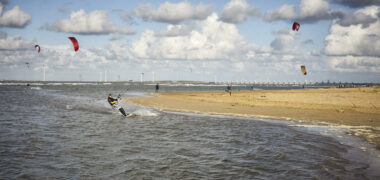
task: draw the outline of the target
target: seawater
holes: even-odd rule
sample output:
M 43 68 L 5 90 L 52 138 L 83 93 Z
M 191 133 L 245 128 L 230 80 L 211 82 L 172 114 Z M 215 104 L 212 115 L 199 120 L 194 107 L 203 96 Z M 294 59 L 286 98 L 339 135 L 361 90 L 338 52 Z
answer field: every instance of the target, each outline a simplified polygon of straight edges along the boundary
M 26 87 L 22 85 L 0 85 L 0 179 L 379 179 L 379 152 L 370 145 L 357 138 L 348 136 L 342 131 L 323 126 L 314 126 L 300 123 L 220 116 L 200 115 L 168 112 L 121 104 L 127 112 L 136 116 L 125 118 L 107 104 L 107 93 L 120 94 L 123 98 L 139 96 L 146 96 L 148 92 L 154 91 L 154 86 L 131 86 L 120 84 L 110 84 L 106 85 L 92 84 L 81 85 L 75 84 L 55 84 Z M 225 87 L 213 87 L 161 86 L 161 89 L 169 91 L 182 90 L 223 90 Z M 366 152 L 359 148 L 365 146 Z

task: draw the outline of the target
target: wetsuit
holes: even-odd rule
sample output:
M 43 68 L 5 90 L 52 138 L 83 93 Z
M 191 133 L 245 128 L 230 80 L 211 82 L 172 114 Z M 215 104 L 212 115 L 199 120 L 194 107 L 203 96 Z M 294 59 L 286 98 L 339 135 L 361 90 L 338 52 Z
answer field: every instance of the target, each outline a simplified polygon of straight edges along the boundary
M 119 110 L 124 116 L 128 116 L 127 115 L 122 107 L 118 107 L 116 104 L 118 101 L 118 99 L 111 98 L 113 97 L 112 96 L 108 96 L 108 101 L 110 105 L 111 105 L 113 109 L 119 109 Z

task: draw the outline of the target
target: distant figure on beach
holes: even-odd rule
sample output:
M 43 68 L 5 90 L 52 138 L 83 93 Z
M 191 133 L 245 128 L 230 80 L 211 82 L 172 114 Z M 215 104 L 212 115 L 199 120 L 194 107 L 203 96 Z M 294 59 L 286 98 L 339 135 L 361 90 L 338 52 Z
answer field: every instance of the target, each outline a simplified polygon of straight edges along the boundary
M 231 85 L 228 85 L 227 88 L 227 90 L 231 97 L 232 92 Z
M 159 92 L 159 83 L 157 83 L 155 87 L 155 91 L 156 93 Z

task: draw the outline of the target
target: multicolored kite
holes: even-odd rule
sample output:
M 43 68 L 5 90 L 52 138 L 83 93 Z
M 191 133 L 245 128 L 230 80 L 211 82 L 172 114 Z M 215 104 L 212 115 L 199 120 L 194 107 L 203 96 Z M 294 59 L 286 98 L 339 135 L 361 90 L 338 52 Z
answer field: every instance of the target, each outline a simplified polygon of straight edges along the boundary
M 307 75 L 306 69 L 305 65 L 301 65 L 301 70 L 303 74 L 303 75 Z
M 300 27 L 300 24 L 298 22 L 294 22 L 293 25 L 292 29 L 294 30 L 292 31 L 298 31 Z

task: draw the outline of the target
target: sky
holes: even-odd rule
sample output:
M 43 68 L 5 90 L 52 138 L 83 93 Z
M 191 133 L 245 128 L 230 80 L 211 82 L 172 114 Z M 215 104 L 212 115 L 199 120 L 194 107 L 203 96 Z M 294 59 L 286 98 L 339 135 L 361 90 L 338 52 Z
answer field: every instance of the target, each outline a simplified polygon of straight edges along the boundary
M 305 81 L 318 82 L 380 82 L 380 0 L 202 0 L 178 0 L 174 1 L 150 0 L 141 1 L 109 0 L 56 1 L 44 0 L 0 0 L 0 80 L 42 80 L 44 69 L 47 81 L 140 81 L 142 76 L 144 81 L 161 80 L 186 80 L 227 82 L 231 81 L 246 82 L 301 82 Z M 79 50 L 75 52 L 69 37 L 75 37 L 79 43 Z M 291 30 L 295 21 L 301 25 L 298 31 Z M 300 65 L 306 65 L 307 75 L 302 74 Z M 39 53 L 34 45 L 39 45 L 41 49 Z

